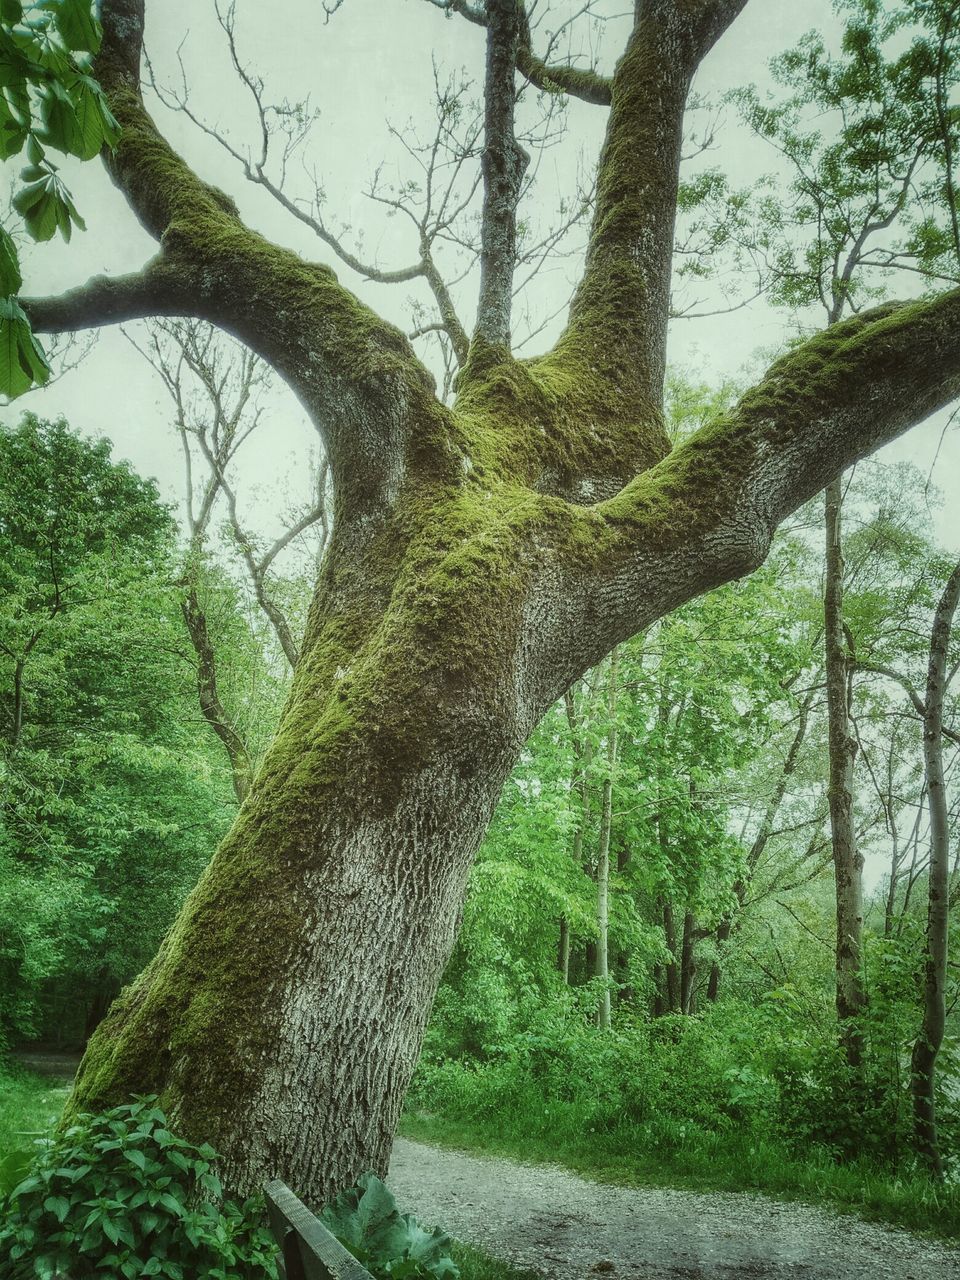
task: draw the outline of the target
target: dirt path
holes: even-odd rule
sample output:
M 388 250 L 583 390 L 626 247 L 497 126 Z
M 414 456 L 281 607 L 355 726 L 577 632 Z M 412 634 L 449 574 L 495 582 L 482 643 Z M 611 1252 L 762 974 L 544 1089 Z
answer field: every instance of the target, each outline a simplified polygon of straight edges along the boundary
M 529 1166 L 498 1159 L 484 1159 L 398 1139 L 388 1177 L 401 1210 L 414 1212 L 426 1226 L 439 1223 L 463 1240 L 553 1280 L 627 1280 L 942 1280 L 960 1280 L 960 1251 L 898 1231 L 807 1206 L 739 1193 L 698 1193 L 660 1189 L 632 1189 L 592 1183 L 554 1166 Z

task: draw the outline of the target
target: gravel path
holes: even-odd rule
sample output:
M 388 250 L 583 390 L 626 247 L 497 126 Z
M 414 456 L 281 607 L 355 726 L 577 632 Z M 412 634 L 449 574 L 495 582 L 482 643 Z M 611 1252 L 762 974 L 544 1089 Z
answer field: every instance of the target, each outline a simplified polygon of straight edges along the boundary
M 557 1167 L 482 1158 L 397 1139 L 390 1170 L 390 1185 L 402 1210 L 411 1211 L 428 1227 L 438 1222 L 463 1241 L 554 1280 L 627 1280 L 960 1280 L 960 1250 L 821 1209 L 740 1193 L 696 1193 L 655 1188 L 633 1189 L 589 1182 Z

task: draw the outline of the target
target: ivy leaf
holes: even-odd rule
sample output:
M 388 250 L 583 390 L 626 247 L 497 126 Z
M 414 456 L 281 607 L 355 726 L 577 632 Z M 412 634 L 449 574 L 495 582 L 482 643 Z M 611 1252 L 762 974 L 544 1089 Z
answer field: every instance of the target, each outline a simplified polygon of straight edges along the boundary
M 16 301 L 11 298 L 1 298 L 0 303 L 0 393 L 12 399 L 24 393 L 34 385 L 44 385 L 48 380 L 51 372 L 41 347 L 32 333 L 28 318 Z

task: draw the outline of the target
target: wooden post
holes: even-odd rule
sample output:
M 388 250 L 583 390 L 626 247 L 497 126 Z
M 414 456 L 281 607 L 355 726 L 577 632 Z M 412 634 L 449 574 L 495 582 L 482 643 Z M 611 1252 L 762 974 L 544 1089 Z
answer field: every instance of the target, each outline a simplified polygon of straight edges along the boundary
M 273 1181 L 264 1189 L 271 1228 L 280 1247 L 282 1259 L 281 1280 L 372 1280 L 370 1273 L 352 1256 L 305 1205 L 281 1181 Z

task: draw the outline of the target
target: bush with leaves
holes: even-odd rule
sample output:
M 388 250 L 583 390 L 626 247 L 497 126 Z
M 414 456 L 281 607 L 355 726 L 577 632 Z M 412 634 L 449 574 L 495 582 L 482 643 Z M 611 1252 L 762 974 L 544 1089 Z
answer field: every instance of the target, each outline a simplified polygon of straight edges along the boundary
M 374 1174 L 363 1174 L 355 1186 L 342 1193 L 320 1213 L 320 1219 L 327 1228 L 377 1280 L 457 1280 L 460 1272 L 450 1255 L 452 1238 L 439 1227 L 427 1232 L 411 1214 L 401 1214 L 390 1191 Z
M 83 1114 L 54 1139 L 46 1143 L 24 1179 L 6 1197 L 0 1235 L 0 1273 L 8 1280 L 49 1280 L 62 1274 L 76 1280 L 107 1276 L 133 1280 L 153 1276 L 179 1280 L 259 1280 L 276 1276 L 275 1245 L 263 1222 L 262 1206 L 251 1200 L 241 1205 L 221 1200 L 222 1188 L 213 1167 L 216 1154 L 208 1145 L 195 1146 L 173 1135 L 155 1099 L 144 1098 L 97 1116 Z

